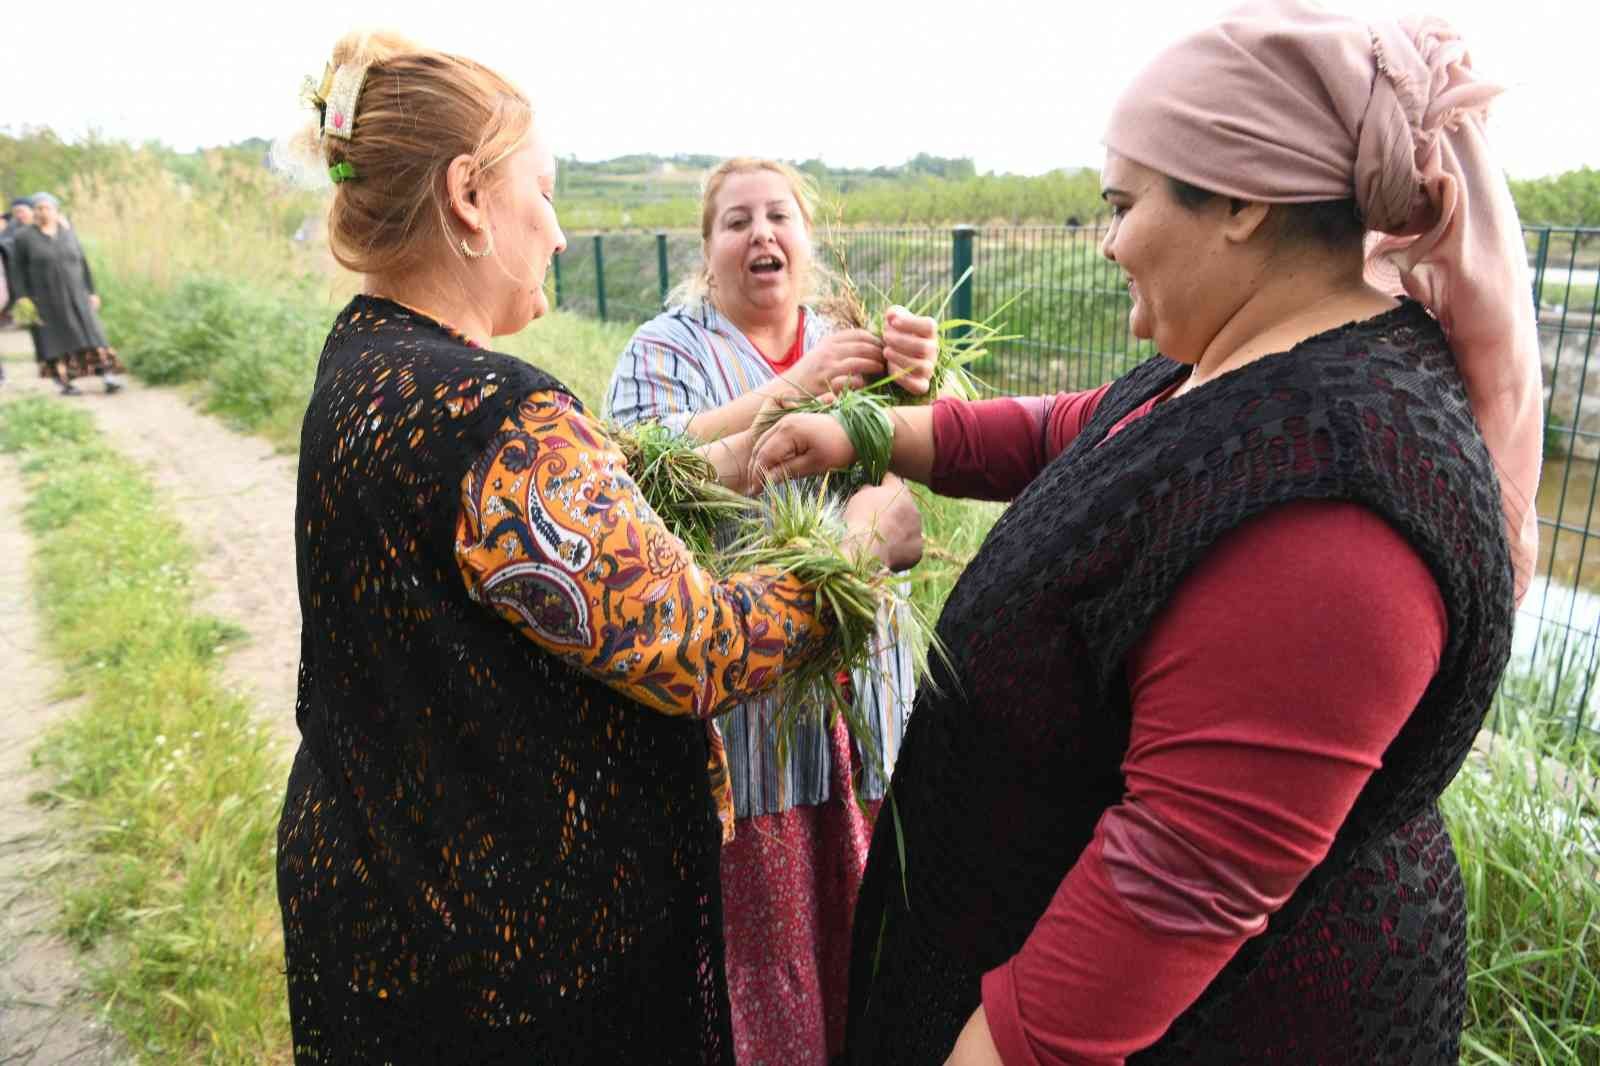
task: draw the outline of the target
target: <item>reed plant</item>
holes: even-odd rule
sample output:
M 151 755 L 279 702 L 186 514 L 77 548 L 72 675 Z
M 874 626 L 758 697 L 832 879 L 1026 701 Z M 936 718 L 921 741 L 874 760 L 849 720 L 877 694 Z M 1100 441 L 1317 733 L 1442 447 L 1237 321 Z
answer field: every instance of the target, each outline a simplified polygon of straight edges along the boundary
M 926 679 L 928 653 L 938 650 L 929 616 L 918 602 L 907 602 L 901 583 L 865 545 L 853 540 L 845 523 L 839 494 L 830 490 L 827 477 L 811 482 L 770 483 L 757 498 L 745 497 L 722 486 L 696 439 L 649 421 L 632 427 L 608 426 L 608 433 L 623 455 L 630 475 L 654 512 L 708 571 L 718 576 L 767 568 L 794 576 L 812 588 L 827 629 L 820 652 L 783 675 L 778 685 L 780 713 L 775 723 L 780 760 L 786 756 L 795 731 L 804 717 L 817 712 L 842 713 L 852 737 L 871 755 L 874 747 L 872 727 L 856 713 L 839 679 L 856 671 L 874 672 L 885 626 L 910 647 L 916 681 Z
M 155 152 L 135 151 L 73 178 L 65 187 L 63 209 L 91 252 L 96 279 L 139 278 L 167 288 L 195 276 L 223 277 L 242 284 L 275 289 L 286 281 L 349 282 L 335 270 L 320 234 L 327 207 L 327 192 L 296 189 L 258 161 L 247 162 L 234 153 L 216 152 L 203 155 L 188 175 L 179 176 Z
M 763 408 L 751 426 L 757 440 L 785 417 L 793 414 L 814 413 L 831 415 L 841 424 L 857 458 L 850 476 L 853 484 L 880 484 L 888 471 L 895 429 L 888 410 L 891 405 L 926 405 L 943 396 L 966 400 L 977 400 L 985 390 L 968 366 L 989 356 L 991 345 L 1015 339 L 996 324 L 1010 304 L 1002 305 L 981 321 L 944 316 L 955 293 L 971 279 L 971 267 L 941 294 L 930 294 L 925 284 L 909 297 L 898 299 L 869 283 L 864 290 L 854 279 L 836 226 L 826 243 L 834 264 L 828 275 L 833 293 L 819 304 L 819 311 L 843 327 L 866 330 L 882 338 L 889 308 L 899 303 L 912 315 L 935 320 L 935 354 L 926 392 L 913 394 L 899 382 L 907 370 L 902 368 L 859 388 L 841 389 L 837 395 L 817 395 Z
M 832 290 L 817 310 L 843 327 L 865 330 L 882 338 L 889 307 L 899 304 L 913 316 L 933 318 L 936 324 L 936 351 L 927 390 L 919 395 L 898 386 L 902 370 L 867 386 L 872 387 L 894 385 L 895 403 L 926 404 L 943 395 L 966 400 L 977 400 L 985 390 L 969 366 L 990 356 L 992 346 L 1018 338 L 1005 334 L 998 324 L 1011 303 L 1004 303 L 979 320 L 946 317 L 955 294 L 974 277 L 971 266 L 943 290 L 925 282 L 905 294 L 897 263 L 886 290 L 870 282 L 858 283 L 852 271 L 843 224 L 843 206 L 832 205 L 833 218 L 823 242 L 832 267 L 823 273 Z

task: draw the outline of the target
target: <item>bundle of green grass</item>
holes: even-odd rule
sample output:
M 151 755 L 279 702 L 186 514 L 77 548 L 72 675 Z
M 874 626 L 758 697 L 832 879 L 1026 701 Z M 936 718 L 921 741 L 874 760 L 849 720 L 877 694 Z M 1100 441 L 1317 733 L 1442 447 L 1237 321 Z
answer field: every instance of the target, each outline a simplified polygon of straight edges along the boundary
M 653 422 L 630 427 L 608 427 L 648 505 L 708 571 L 718 575 L 774 567 L 812 586 L 829 628 L 824 650 L 780 680 L 779 751 L 783 754 L 801 716 L 819 711 L 843 714 L 851 733 L 870 755 L 873 737 L 866 721 L 859 720 L 839 681 L 841 674 L 874 669 L 884 620 L 891 619 L 896 639 L 913 649 L 914 674 L 919 682 L 926 676 L 928 649 L 934 645 L 928 617 L 902 594 L 896 578 L 866 546 L 849 537 L 841 506 L 824 478 L 810 483 L 788 482 L 770 485 L 760 497 L 748 498 L 723 487 L 694 439 Z
M 923 289 L 901 301 L 910 315 L 935 319 L 937 348 L 928 389 L 923 393 L 914 393 L 899 386 L 899 372 L 867 385 L 864 390 L 892 404 L 924 405 L 943 395 L 969 400 L 978 399 L 984 390 L 983 385 L 966 367 L 989 354 L 989 345 L 1014 338 L 1003 335 L 995 320 L 1005 310 L 1004 306 L 984 320 L 944 317 L 955 294 L 973 275 L 970 266 L 942 296 Z M 825 315 L 846 328 L 862 329 L 882 338 L 888 309 L 895 301 L 885 293 L 872 287 L 870 303 L 851 277 L 842 253 L 836 252 L 836 292 L 819 308 Z

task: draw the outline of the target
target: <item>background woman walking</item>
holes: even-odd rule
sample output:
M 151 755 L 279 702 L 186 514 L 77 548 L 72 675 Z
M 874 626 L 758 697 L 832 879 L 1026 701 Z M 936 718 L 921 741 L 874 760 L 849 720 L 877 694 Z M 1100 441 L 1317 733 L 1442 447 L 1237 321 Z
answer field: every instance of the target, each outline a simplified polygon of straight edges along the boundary
M 97 313 L 100 305 L 89 266 L 75 232 L 61 223 L 58 199 L 46 191 L 33 196 L 34 226 L 23 230 L 11 246 L 13 297 L 31 299 L 38 312 L 39 324 L 34 334 L 38 355 L 65 395 L 78 395 L 74 380 L 92 373 L 101 377 L 107 394 L 122 388 L 116 375 L 125 371 L 108 341 Z

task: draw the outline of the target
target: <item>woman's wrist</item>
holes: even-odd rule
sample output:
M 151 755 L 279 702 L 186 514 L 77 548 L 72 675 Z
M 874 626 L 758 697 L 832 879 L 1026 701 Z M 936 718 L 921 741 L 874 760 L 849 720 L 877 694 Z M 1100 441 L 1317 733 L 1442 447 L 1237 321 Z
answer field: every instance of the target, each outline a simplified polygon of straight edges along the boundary
M 748 431 L 742 431 L 702 444 L 697 450 L 715 469 L 718 482 L 726 488 L 744 495 L 750 495 L 755 487 L 750 471 L 751 435 Z
M 761 402 L 756 405 L 758 410 L 767 402 L 782 402 L 807 396 L 805 389 L 797 382 L 781 374 L 752 391 L 761 396 Z
M 935 454 L 933 431 L 933 404 L 913 406 L 896 406 L 888 409 L 889 422 L 892 428 L 889 469 L 900 477 L 926 485 L 931 480 Z

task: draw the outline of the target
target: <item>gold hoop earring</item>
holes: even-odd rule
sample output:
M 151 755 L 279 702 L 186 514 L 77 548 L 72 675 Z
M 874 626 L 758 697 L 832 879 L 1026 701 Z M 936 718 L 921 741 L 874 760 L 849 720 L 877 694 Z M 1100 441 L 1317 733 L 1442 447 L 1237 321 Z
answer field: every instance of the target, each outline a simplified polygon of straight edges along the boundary
M 494 253 L 494 242 L 492 230 L 487 235 L 487 241 L 482 251 L 477 251 L 471 248 L 466 238 L 461 238 L 460 247 L 463 254 L 469 258 L 477 259 L 487 257 Z

